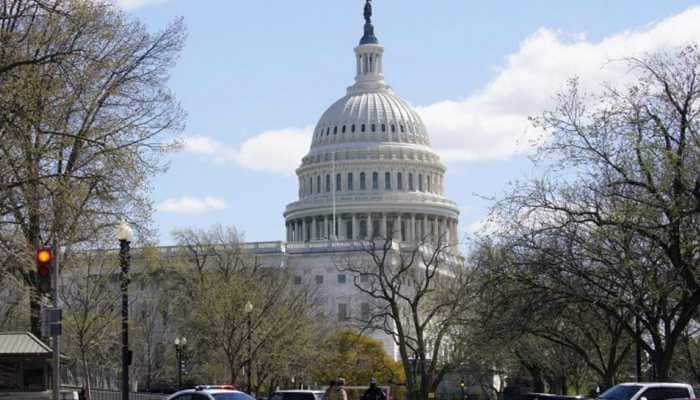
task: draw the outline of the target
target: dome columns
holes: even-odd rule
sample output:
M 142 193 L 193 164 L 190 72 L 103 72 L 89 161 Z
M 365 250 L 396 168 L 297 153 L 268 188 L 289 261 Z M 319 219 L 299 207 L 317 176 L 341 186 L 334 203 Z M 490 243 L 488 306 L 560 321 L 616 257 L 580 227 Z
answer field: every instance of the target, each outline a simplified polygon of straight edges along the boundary
M 436 242 L 439 238 L 453 246 L 458 244 L 458 219 L 426 213 L 360 212 L 358 213 L 336 213 L 336 240 L 368 240 L 372 238 L 390 238 L 402 242 Z M 287 237 L 288 242 L 302 242 L 332 240 L 333 232 L 333 215 L 324 214 L 316 216 L 292 219 L 286 223 Z

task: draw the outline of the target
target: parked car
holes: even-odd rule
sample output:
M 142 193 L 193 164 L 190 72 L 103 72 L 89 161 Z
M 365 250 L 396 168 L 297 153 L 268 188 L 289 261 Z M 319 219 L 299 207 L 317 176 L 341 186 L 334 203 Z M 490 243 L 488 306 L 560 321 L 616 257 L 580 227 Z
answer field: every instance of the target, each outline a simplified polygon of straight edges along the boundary
M 685 399 L 694 398 L 695 396 L 692 386 L 681 383 L 662 383 L 624 383 L 616 385 L 599 395 L 596 399 L 603 400 L 667 400 L 681 398 Z
M 554 394 L 542 393 L 525 393 L 520 395 L 520 400 L 580 400 L 587 398 L 583 396 L 571 396 Z
M 316 390 L 278 390 L 272 394 L 269 398 L 269 400 L 322 400 L 325 392 Z
M 229 385 L 200 385 L 192 389 L 190 389 L 179 391 L 166 398 L 166 400 L 255 400 L 254 398 L 243 392 L 235 390 L 233 386 Z

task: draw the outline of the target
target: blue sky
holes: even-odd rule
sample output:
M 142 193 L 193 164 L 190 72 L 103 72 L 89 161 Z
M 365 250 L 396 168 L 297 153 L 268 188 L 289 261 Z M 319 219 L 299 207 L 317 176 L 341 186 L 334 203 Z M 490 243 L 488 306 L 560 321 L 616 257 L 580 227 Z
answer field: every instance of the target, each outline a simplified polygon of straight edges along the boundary
M 364 0 L 285 0 L 257 1 L 211 0 L 116 0 L 155 31 L 180 15 L 185 17 L 189 39 L 169 82 L 188 114 L 184 151 L 170 156 L 171 169 L 154 180 L 152 198 L 158 210 L 154 217 L 163 244 L 171 243 L 170 232 L 179 227 L 206 228 L 214 224 L 233 225 L 244 231 L 249 242 L 284 239 L 283 209 L 297 194 L 297 181 L 292 172 L 308 148 L 309 134 L 325 109 L 344 94 L 354 77 L 354 48 L 362 34 Z M 622 66 L 609 60 L 700 41 L 700 9 L 694 1 L 560 1 L 374 0 L 376 34 L 385 48 L 385 77 L 396 93 L 418 108 L 430 132 L 434 146 L 447 165 L 446 195 L 460 205 L 462 234 L 468 233 L 480 225 L 491 203 L 482 197 L 496 196 L 507 190 L 509 182 L 535 172 L 526 157 L 529 141 L 539 133 L 528 127 L 527 116 L 539 113 L 552 105 L 552 97 L 570 76 L 580 76 L 588 90 L 597 90 L 601 81 L 619 82 L 627 73 Z

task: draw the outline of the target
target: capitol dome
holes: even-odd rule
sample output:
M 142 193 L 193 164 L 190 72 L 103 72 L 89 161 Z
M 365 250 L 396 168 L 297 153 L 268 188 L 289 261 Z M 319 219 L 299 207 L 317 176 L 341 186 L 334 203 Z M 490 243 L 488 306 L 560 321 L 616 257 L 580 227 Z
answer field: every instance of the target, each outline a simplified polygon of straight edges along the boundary
M 445 168 L 437 154 L 432 150 L 427 129 L 416 111 L 384 82 L 383 65 L 384 48 L 376 38 L 371 20 L 371 6 L 368 0 L 366 7 L 364 34 L 355 50 L 356 74 L 354 84 L 348 88 L 346 95 L 331 105 L 322 115 L 314 130 L 311 146 L 296 172 L 299 179 L 299 199 L 286 207 L 285 216 L 288 242 L 305 242 L 339 240 L 362 240 L 380 237 L 401 241 L 448 240 L 456 244 L 458 211 L 455 203 L 445 198 L 443 180 Z

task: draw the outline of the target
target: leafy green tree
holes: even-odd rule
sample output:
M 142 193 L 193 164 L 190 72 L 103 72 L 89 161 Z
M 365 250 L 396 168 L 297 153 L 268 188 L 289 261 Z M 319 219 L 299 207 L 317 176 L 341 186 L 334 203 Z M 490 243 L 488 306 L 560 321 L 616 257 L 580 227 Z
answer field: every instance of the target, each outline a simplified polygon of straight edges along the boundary
M 357 331 L 349 329 L 342 329 L 324 341 L 321 347 L 321 351 L 314 370 L 312 374 L 314 382 L 326 383 L 339 377 L 343 377 L 349 385 L 367 385 L 373 376 L 379 383 L 395 385 L 404 383 L 405 376 L 401 365 L 390 357 L 384 350 L 381 341 L 366 336 Z

